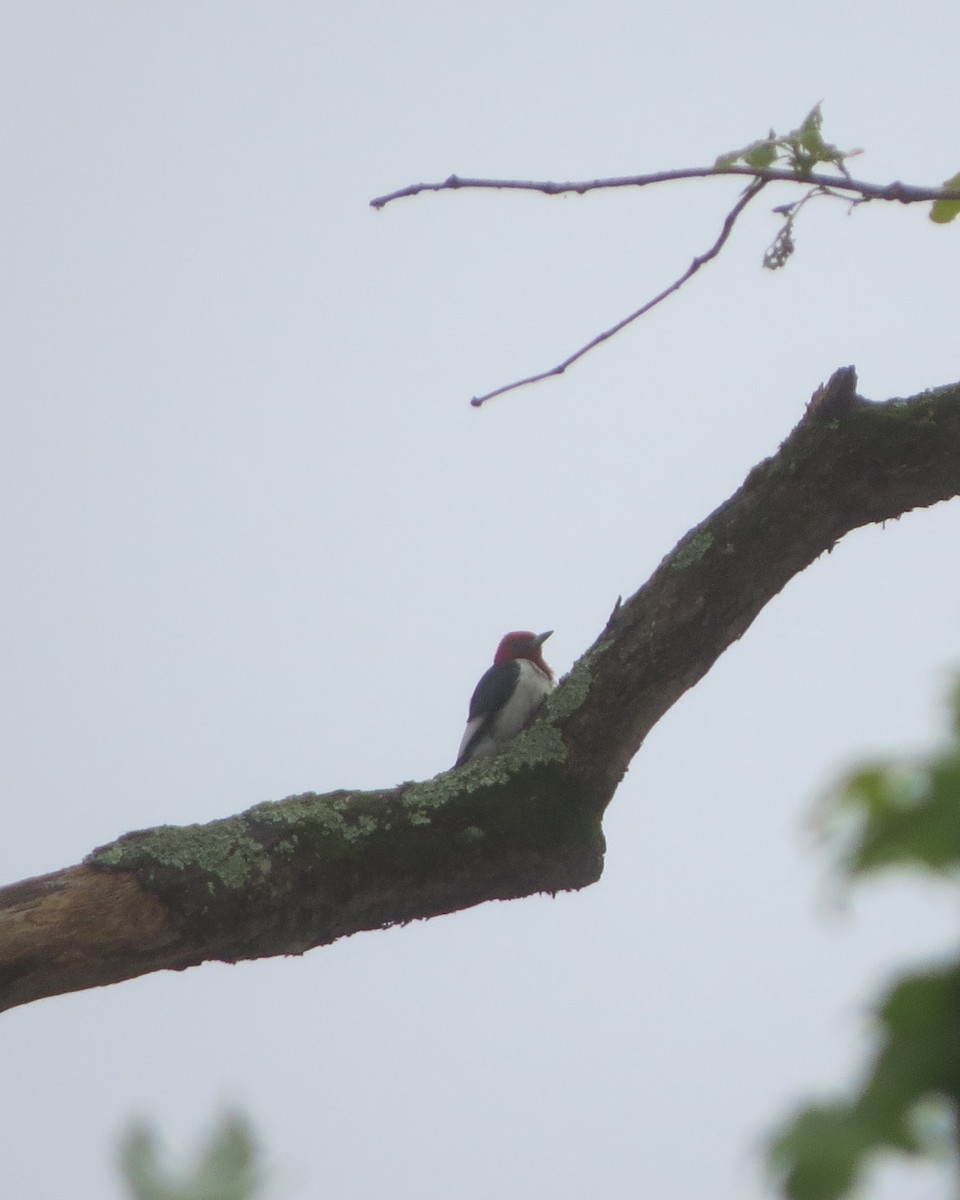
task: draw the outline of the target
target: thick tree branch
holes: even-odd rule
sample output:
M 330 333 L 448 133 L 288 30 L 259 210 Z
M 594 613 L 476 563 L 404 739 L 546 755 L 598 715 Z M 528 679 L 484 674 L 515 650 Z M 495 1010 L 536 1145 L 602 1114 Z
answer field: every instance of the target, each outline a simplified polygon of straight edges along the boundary
M 304 951 L 352 933 L 446 913 L 489 900 L 582 887 L 598 879 L 603 864 L 602 813 L 646 734 L 683 692 L 697 682 L 786 582 L 852 529 L 960 494 L 960 385 L 876 405 L 857 397 L 855 374 L 847 367 L 816 393 L 803 418 L 774 456 L 755 467 L 737 493 L 684 538 L 636 594 L 616 609 L 602 635 L 551 697 L 545 713 L 502 757 L 387 791 L 297 796 L 203 826 L 165 827 L 127 835 L 91 854 L 83 865 L 0 890 L 0 1007 L 12 1007 L 41 997 L 118 981 L 162 968 L 179 969 L 210 959 L 229 961 Z

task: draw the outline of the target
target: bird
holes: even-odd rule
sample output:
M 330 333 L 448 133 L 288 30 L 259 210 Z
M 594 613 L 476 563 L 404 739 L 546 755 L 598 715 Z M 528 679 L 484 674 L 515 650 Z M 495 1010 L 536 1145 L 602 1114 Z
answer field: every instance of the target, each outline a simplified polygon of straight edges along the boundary
M 495 754 L 524 727 L 554 687 L 553 673 L 542 658 L 542 646 L 553 630 L 538 634 L 523 630 L 506 634 L 500 641 L 492 665 L 479 680 L 470 701 L 466 728 L 460 745 L 455 767 Z

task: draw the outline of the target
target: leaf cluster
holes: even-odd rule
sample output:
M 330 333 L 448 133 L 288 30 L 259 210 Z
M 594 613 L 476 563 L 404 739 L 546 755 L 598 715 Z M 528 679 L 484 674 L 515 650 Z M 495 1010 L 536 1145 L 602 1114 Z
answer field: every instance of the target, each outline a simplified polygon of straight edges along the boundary
M 150 1128 L 141 1124 L 134 1127 L 125 1138 L 120 1151 L 121 1168 L 131 1200 L 253 1200 L 262 1185 L 262 1174 L 257 1161 L 257 1148 L 246 1121 L 240 1116 L 225 1116 L 212 1134 L 192 1165 L 177 1178 L 160 1161 L 160 1152 L 156 1136 Z
M 872 1063 L 853 1099 L 807 1107 L 782 1128 L 771 1144 L 769 1163 L 789 1200 L 840 1200 L 858 1184 L 867 1166 L 881 1152 L 942 1156 L 959 1137 L 956 1121 L 960 1106 L 960 958 L 935 968 L 905 975 L 892 985 L 876 1007 L 877 1045 Z M 847 831 L 839 865 L 850 880 L 895 868 L 917 870 L 960 882 L 960 687 L 953 698 L 953 730 L 948 745 L 919 762 L 878 764 L 857 772 L 846 781 L 833 801 L 831 817 Z
M 861 151 L 845 151 L 823 139 L 821 105 L 817 104 L 808 114 L 799 127 L 781 136 L 771 129 L 768 137 L 752 142 L 747 146 L 718 156 L 715 165 L 719 172 L 741 164 L 761 173 L 774 168 L 791 172 L 798 182 L 808 181 L 818 166 L 825 165 L 835 168 L 845 180 L 850 178 L 845 161 Z M 794 221 L 803 205 L 815 195 L 829 194 L 829 189 L 819 182 L 804 193 L 800 200 L 775 209 L 785 222 L 764 255 L 763 266 L 774 271 L 785 265 L 795 249 Z
M 821 163 L 833 166 L 847 177 L 846 160 L 860 153 L 860 150 L 844 151 L 823 139 L 821 105 L 817 104 L 808 114 L 799 127 L 781 136 L 771 129 L 767 137 L 753 142 L 744 148 L 720 154 L 714 166 L 722 170 L 741 163 L 760 172 L 777 166 L 792 171 L 799 181 L 805 180 Z

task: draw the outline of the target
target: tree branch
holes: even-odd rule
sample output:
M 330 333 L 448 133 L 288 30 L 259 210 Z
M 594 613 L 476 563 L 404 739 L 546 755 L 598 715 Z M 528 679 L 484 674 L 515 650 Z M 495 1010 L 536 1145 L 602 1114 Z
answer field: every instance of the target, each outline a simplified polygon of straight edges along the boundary
M 475 407 L 480 407 L 488 400 L 524 386 L 541 381 L 549 377 L 563 374 L 566 369 L 590 351 L 654 308 L 689 281 L 703 266 L 718 255 L 728 239 L 737 220 L 746 207 L 765 185 L 762 181 L 755 181 L 746 188 L 737 202 L 725 218 L 719 235 L 711 247 L 701 255 L 693 259 L 687 270 L 677 279 L 657 295 L 611 327 L 600 333 L 561 362 L 552 368 L 502 386 L 480 396 L 472 397 L 471 404 Z
M 661 183 L 708 177 L 744 176 L 752 180 L 725 220 L 719 239 L 709 251 L 694 260 L 689 269 L 662 292 L 595 337 L 553 367 L 503 385 L 470 400 L 473 407 L 480 407 L 488 400 L 561 374 L 586 354 L 622 330 L 683 286 L 701 266 L 718 255 L 740 213 L 766 183 L 781 182 L 800 184 L 810 189 L 799 202 L 776 211 L 787 217 L 786 224 L 764 257 L 764 265 L 772 269 L 782 266 L 792 251 L 792 225 L 797 212 L 813 195 L 852 197 L 855 204 L 875 200 L 904 203 L 960 201 L 960 189 L 920 187 L 896 181 L 885 186 L 854 179 L 846 172 L 843 155 L 838 156 L 839 170 L 828 173 L 791 167 L 759 167 L 722 161 L 708 167 L 677 169 L 647 174 L 572 182 L 469 178 L 452 175 L 442 182 L 414 184 L 369 201 L 377 211 L 396 200 L 429 191 L 480 189 L 535 191 L 550 195 L 647 186 Z M 740 157 L 743 151 L 729 157 Z
M 163 827 L 126 835 L 90 855 L 85 864 L 0 890 L 0 1008 L 48 996 L 214 959 L 231 961 L 302 952 L 349 934 L 455 911 L 489 900 L 584 887 L 600 876 L 603 856 L 602 815 L 631 759 L 654 724 L 696 682 L 791 578 L 852 529 L 960 494 L 960 384 L 877 405 L 858 398 L 853 368 L 845 368 L 814 395 L 802 420 L 774 455 L 753 469 L 738 492 L 682 539 L 645 585 L 614 612 L 601 636 L 549 699 L 544 715 L 500 757 L 386 791 L 296 796 L 203 826 Z
M 863 201 L 875 200 L 908 204 L 941 200 L 960 200 L 960 191 L 936 187 L 916 186 L 897 181 L 887 184 L 876 184 L 855 179 L 840 173 L 811 172 L 802 174 L 787 168 L 755 168 L 744 165 L 715 166 L 684 168 L 645 174 L 566 182 L 463 177 L 454 174 L 439 182 L 413 184 L 370 200 L 371 207 L 380 210 L 396 200 L 429 191 L 435 192 L 468 189 L 535 191 L 549 195 L 569 193 L 584 194 L 592 191 L 644 187 L 662 183 L 709 177 L 743 176 L 762 183 L 781 182 L 815 186 L 858 198 Z

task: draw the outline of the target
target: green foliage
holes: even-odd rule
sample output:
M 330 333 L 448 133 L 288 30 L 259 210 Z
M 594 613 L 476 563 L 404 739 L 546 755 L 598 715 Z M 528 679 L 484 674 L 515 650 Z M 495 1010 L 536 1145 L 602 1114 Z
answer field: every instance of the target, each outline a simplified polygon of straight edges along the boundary
M 866 1166 L 882 1151 L 942 1156 L 949 1148 L 945 1127 L 957 1138 L 955 1119 L 960 1109 L 960 959 L 934 969 L 907 975 L 894 984 L 876 1007 L 877 1047 L 872 1064 L 853 1100 L 806 1108 L 781 1129 L 771 1144 L 770 1166 L 790 1200 L 840 1200 L 858 1184 Z M 960 876 L 960 688 L 954 695 L 953 737 L 947 747 L 914 764 L 877 764 L 850 776 L 833 803 L 831 818 L 846 834 L 840 865 L 850 880 L 893 867 L 943 874 L 956 883 Z
M 831 823 L 851 830 L 842 852 L 841 867 L 850 878 L 895 865 L 927 868 L 953 878 L 960 863 L 960 685 L 952 697 L 953 721 L 952 736 L 942 749 L 917 762 L 877 764 L 855 772 L 847 780 L 833 801 Z
M 156 1135 L 143 1124 L 134 1126 L 123 1140 L 120 1154 L 122 1170 L 131 1200 L 253 1200 L 262 1182 L 262 1174 L 257 1162 L 257 1149 L 245 1120 L 237 1115 L 223 1118 L 192 1166 L 175 1179 L 161 1163 Z
M 810 1107 L 800 1113 L 776 1137 L 770 1150 L 770 1164 L 790 1200 L 838 1200 L 853 1190 L 865 1168 L 881 1150 L 942 1156 L 948 1149 L 942 1130 L 950 1125 L 949 1107 L 960 1101 L 960 1057 L 957 1032 L 960 1027 L 960 962 L 941 969 L 907 977 L 893 987 L 879 1007 L 880 1050 L 859 1095 L 852 1102 Z
M 932 221 L 943 224 L 951 222 L 960 212 L 960 200 L 938 200 L 933 203 L 929 216 Z M 944 189 L 954 191 L 960 191 L 960 171 L 951 178 L 945 181 L 943 185 Z
M 906 767 L 872 767 L 851 777 L 837 807 L 851 810 L 857 819 L 857 833 L 846 850 L 844 868 L 851 877 L 889 866 L 916 864 L 948 874 L 957 866 L 960 842 L 960 751 L 954 750 L 924 770 L 912 770 Z
M 822 139 L 822 109 L 818 103 L 808 114 L 800 126 L 781 136 L 771 129 L 767 137 L 751 143 L 746 147 L 720 155 L 715 164 L 719 171 L 739 165 L 761 172 L 771 168 L 791 171 L 799 182 L 805 181 L 819 165 L 832 166 L 847 178 L 846 160 L 860 151 L 844 151 Z M 794 220 L 802 207 L 812 196 L 825 194 L 827 190 L 822 184 L 814 187 L 798 201 L 773 210 L 784 218 L 784 224 L 764 255 L 763 266 L 774 271 L 785 265 L 795 249 Z
M 799 182 L 807 181 L 820 165 L 833 167 L 849 180 L 846 159 L 860 154 L 859 150 L 844 151 L 823 139 L 821 107 L 819 103 L 808 114 L 800 126 L 781 136 L 771 129 L 767 137 L 757 140 L 742 148 L 719 155 L 714 164 L 720 173 L 732 167 L 746 167 L 759 173 L 772 169 L 791 171 Z M 774 271 L 783 266 L 795 250 L 793 231 L 794 219 L 804 203 L 814 195 L 835 194 L 822 180 L 799 201 L 774 210 L 784 218 L 784 225 L 764 255 L 763 266 Z M 953 221 L 960 213 L 960 200 L 940 199 L 934 201 L 929 215 L 932 221 L 943 224 Z M 946 191 L 960 191 L 960 171 L 942 185 Z
M 716 167 L 721 170 L 741 163 L 756 170 L 764 170 L 776 166 L 791 170 L 801 180 L 807 178 L 819 164 L 832 165 L 846 175 L 846 159 L 859 153 L 859 151 L 841 151 L 838 147 L 824 141 L 822 134 L 822 112 L 819 104 L 813 108 L 799 127 L 784 135 L 779 135 L 772 129 L 766 138 L 751 143 L 746 147 L 720 155 L 716 161 Z

